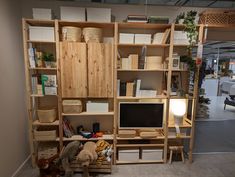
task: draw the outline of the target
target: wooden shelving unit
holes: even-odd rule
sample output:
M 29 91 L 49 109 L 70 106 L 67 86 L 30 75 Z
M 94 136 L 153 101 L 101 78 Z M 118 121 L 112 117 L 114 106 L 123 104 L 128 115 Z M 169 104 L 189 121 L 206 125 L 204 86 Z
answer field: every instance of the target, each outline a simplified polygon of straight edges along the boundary
M 45 21 L 41 20 L 23 19 L 23 36 L 24 42 L 25 68 L 27 95 L 27 102 L 29 122 L 29 128 L 30 148 L 32 156 L 32 162 L 35 166 L 37 141 L 34 140 L 33 131 L 34 127 L 41 126 L 54 126 L 58 131 L 58 138 L 53 141 L 58 143 L 58 149 L 62 149 L 65 144 L 70 141 L 95 141 L 102 139 L 109 141 L 114 147 L 113 164 L 144 163 L 167 163 L 168 146 L 172 140 L 185 139 L 190 141 L 189 153 L 189 160 L 192 161 L 192 152 L 194 137 L 194 126 L 195 112 L 198 92 L 197 87 L 199 66 L 195 74 L 194 89 L 193 95 L 180 97 L 178 96 L 171 96 L 171 84 L 172 74 L 176 72 L 181 73 L 186 79 L 189 73 L 188 70 L 172 68 L 172 59 L 173 53 L 186 48 L 186 45 L 173 45 L 174 31 L 185 28 L 181 25 L 169 24 L 149 24 L 127 23 L 106 23 L 84 22 L 71 22 L 56 20 Z M 135 102 L 141 100 L 155 100 L 155 102 L 164 102 L 166 106 L 165 112 L 164 127 L 159 131 L 163 132 L 155 138 L 150 138 L 144 139 L 139 136 L 132 138 L 122 138 L 118 137 L 118 126 L 119 102 L 123 101 L 128 102 Z M 118 63 L 118 55 L 119 51 L 124 51 L 122 55 L 133 54 L 134 51 L 139 54 L 145 45 L 148 49 L 149 55 L 161 55 L 164 61 L 168 56 L 169 60 L 168 69 L 120 69 L 117 67 Z M 104 37 L 113 37 L 113 43 L 108 44 L 100 43 L 70 42 L 65 42 L 61 40 L 62 30 L 63 26 L 86 27 L 95 27 L 102 28 Z M 135 77 L 148 78 L 155 84 L 158 96 L 153 97 L 143 97 L 121 96 L 117 96 L 117 80 L 120 79 L 128 80 L 129 75 L 131 78 Z M 94 120 L 99 122 L 104 132 L 109 132 L 102 137 L 86 139 L 79 135 L 75 135 L 70 138 L 66 138 L 63 132 L 63 120 L 65 117 L 74 121 L 84 121 L 86 118 L 87 129 L 91 131 L 91 126 Z M 192 104 L 192 111 L 191 115 L 185 117 L 183 125 L 179 128 L 190 129 L 190 135 L 173 136 L 168 134 L 168 129 L 174 129 L 174 125 L 170 111 L 170 102 L 175 99 L 183 99 L 188 104 Z M 31 68 L 29 66 L 28 50 L 29 44 L 38 45 L 50 45 L 54 51 L 57 63 L 56 64 L 57 68 L 45 68 L 41 67 Z M 168 43 L 164 44 L 120 44 L 118 39 L 119 33 L 128 32 L 148 33 L 153 34 L 157 32 L 163 32 L 167 29 L 170 29 L 170 39 Z M 32 94 L 31 89 L 31 74 L 34 73 L 52 73 L 57 75 L 57 95 L 52 96 Z M 149 147 L 156 147 L 163 150 L 163 158 L 160 160 L 152 160 L 124 161 L 118 160 L 118 152 L 119 148 L 146 148 Z M 83 112 L 79 113 L 69 114 L 63 113 L 62 102 L 67 99 L 80 99 L 85 106 L 86 101 L 107 101 L 109 104 L 109 112 L 101 113 L 96 112 L 92 113 L 88 112 L 83 107 Z M 48 104 L 51 99 L 56 99 L 56 104 L 58 116 L 56 121 L 52 123 L 40 123 L 35 116 L 35 112 L 38 108 L 33 105 L 36 101 L 40 105 L 42 99 L 48 99 Z M 55 41 L 30 41 L 28 35 L 28 27 L 31 26 L 46 26 L 55 28 Z M 198 26 L 199 34 L 199 44 L 202 44 L 204 25 Z M 106 64 L 98 62 L 106 59 Z M 71 56 L 77 56 L 80 62 L 76 62 L 77 58 Z M 80 124 L 72 124 L 76 127 Z M 146 139 L 149 143 L 143 143 Z M 102 53 L 103 49 L 107 52 Z M 187 87 L 187 83 L 183 86 Z

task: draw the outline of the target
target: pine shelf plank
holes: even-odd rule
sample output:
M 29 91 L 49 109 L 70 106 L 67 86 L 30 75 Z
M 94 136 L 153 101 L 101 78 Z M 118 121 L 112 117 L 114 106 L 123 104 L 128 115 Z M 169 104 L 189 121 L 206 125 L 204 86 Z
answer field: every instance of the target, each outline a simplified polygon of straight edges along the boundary
M 84 112 L 80 113 L 62 113 L 63 116 L 109 116 L 114 115 L 114 112 Z
M 43 70 L 47 71 L 45 70 L 52 71 L 56 71 L 58 69 L 56 68 L 49 68 L 41 67 L 37 67 L 33 68 L 29 67 L 29 70 Z
M 137 161 L 124 161 L 118 160 L 117 159 L 116 164 L 136 164 L 151 163 L 162 163 L 165 161 L 161 160 L 141 160 L 141 159 Z
M 90 139 L 84 138 L 80 135 L 74 135 L 70 138 L 68 138 L 64 137 L 63 140 L 64 141 L 77 141 L 75 140 L 80 141 L 91 141 L 106 140 L 113 140 L 114 138 L 113 134 L 108 134 L 104 135 L 102 137 L 96 138 L 88 138 Z
M 169 70 L 167 69 L 119 69 L 116 71 L 121 72 L 165 72 Z
M 118 27 L 124 29 L 134 28 L 137 29 L 163 29 L 170 28 L 171 26 L 171 24 L 158 24 L 142 23 L 126 22 L 127 23 L 123 22 L 124 23 L 120 22 L 122 23 L 118 23 Z
M 158 136 L 154 138 L 142 138 L 139 136 L 135 136 L 137 137 L 129 138 L 125 138 L 117 137 L 117 140 L 161 140 L 162 138 L 162 140 L 166 137 L 164 136 Z
M 116 147 L 164 147 L 164 144 L 117 144 Z
M 136 97 L 124 96 L 120 96 L 116 98 L 119 100 L 131 100 L 146 99 L 165 99 L 168 97 L 166 96 L 158 95 L 160 96 L 152 97 Z
M 29 40 L 26 42 L 31 43 L 42 43 L 51 44 L 55 44 L 57 42 L 53 41 L 39 41 Z
M 38 121 L 40 120 L 35 120 L 33 123 L 34 126 L 58 126 L 59 124 L 59 120 L 57 120 L 51 123 L 42 123 Z
M 184 118 L 183 123 L 183 124 L 178 127 L 182 128 L 191 128 L 192 126 L 192 121 L 187 118 Z M 175 128 L 174 120 L 173 119 L 169 119 L 168 126 L 168 128 Z
M 171 46 L 168 44 L 127 44 L 119 43 L 118 46 L 121 47 L 141 47 L 145 46 L 150 47 L 156 47 L 161 48 L 162 46 L 162 48 Z

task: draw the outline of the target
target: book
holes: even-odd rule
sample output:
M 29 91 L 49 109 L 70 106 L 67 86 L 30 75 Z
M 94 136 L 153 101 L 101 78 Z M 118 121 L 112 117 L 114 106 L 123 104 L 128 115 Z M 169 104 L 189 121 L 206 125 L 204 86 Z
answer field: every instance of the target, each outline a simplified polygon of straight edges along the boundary
M 138 64 L 138 68 L 140 69 L 144 69 L 145 64 L 145 60 L 147 51 L 147 47 L 145 46 L 142 47 L 141 56 L 139 57 Z
M 121 69 L 122 69 L 126 70 L 131 69 L 130 62 L 128 58 L 121 58 Z
M 120 96 L 120 79 L 118 79 L 117 82 L 117 96 Z
M 31 48 L 28 48 L 29 63 L 29 65 L 30 68 L 35 68 L 36 67 L 35 52 L 34 48 L 30 47 Z
M 126 96 L 133 96 L 134 84 L 134 82 L 127 82 L 126 85 Z
M 120 96 L 126 96 L 126 82 L 121 82 L 120 80 Z
M 148 21 L 147 16 L 143 15 L 128 15 L 126 21 L 128 22 L 143 23 L 147 23 Z
M 135 96 L 138 97 L 140 96 L 140 92 L 141 80 L 139 79 L 137 79 L 136 84 L 136 92 Z
M 37 88 L 38 83 L 38 79 L 37 75 L 32 75 L 31 80 L 31 86 L 32 94 L 38 94 L 38 90 L 37 92 L 38 89 Z
M 166 29 L 164 35 L 163 34 L 162 44 L 166 44 L 169 37 L 170 31 L 170 29 Z
M 129 57 L 128 57 L 131 63 L 131 69 L 138 69 L 138 55 L 136 54 L 130 54 Z
M 57 95 L 57 86 L 56 75 L 50 75 L 42 74 L 41 77 L 42 82 L 43 94 L 46 95 Z

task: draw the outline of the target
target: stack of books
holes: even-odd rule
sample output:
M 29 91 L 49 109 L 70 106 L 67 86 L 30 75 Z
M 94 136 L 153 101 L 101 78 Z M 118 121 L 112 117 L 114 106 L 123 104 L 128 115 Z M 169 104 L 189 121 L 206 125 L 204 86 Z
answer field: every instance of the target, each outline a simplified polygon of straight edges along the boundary
M 166 29 L 165 32 L 161 33 L 158 33 L 154 34 L 153 41 L 152 43 L 155 44 L 164 44 L 168 43 L 170 34 L 170 29 Z
M 118 91 L 117 95 L 120 96 L 125 96 L 136 97 L 140 96 L 140 90 L 141 80 L 139 79 L 137 79 L 133 81 L 123 82 L 119 80 L 117 82 L 117 91 Z
M 147 23 L 148 21 L 147 16 L 143 15 L 128 15 L 126 20 L 127 22 L 140 23 Z

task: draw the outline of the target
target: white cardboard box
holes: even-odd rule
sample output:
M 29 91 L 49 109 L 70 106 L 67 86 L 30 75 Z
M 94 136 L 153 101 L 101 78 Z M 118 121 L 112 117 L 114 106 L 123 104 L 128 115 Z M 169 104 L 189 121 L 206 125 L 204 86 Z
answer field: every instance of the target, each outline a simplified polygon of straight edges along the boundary
M 119 36 L 119 43 L 122 44 L 134 44 L 134 36 L 136 35 L 129 33 L 120 33 Z
M 86 8 L 87 14 L 87 21 L 92 22 L 109 22 L 107 23 L 111 22 L 111 9 L 109 8 Z
M 101 103 L 95 102 L 87 102 L 86 107 L 86 111 L 89 112 L 108 112 L 108 103 L 102 102 L 104 103 L 99 102 Z
M 60 8 L 60 12 L 61 20 L 70 21 L 78 22 L 85 21 L 86 21 L 85 10 L 85 8 L 79 7 L 69 7 L 61 6 Z
M 51 20 L 52 18 L 52 13 L 51 9 L 39 8 L 34 8 L 32 9 L 33 11 L 33 19 L 47 20 Z
M 135 44 L 151 44 L 151 34 L 135 34 Z
M 142 160 L 162 160 L 163 158 L 163 150 L 161 149 L 144 149 L 142 153 Z
M 139 151 L 137 150 L 119 150 L 118 153 L 118 160 L 123 161 L 138 161 L 139 159 Z
M 54 31 L 54 27 L 49 27 L 29 26 L 29 40 L 36 41 L 45 41 L 54 42 L 55 40 Z

